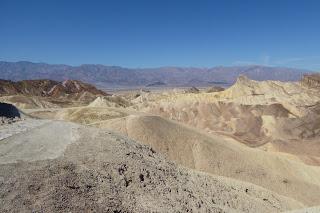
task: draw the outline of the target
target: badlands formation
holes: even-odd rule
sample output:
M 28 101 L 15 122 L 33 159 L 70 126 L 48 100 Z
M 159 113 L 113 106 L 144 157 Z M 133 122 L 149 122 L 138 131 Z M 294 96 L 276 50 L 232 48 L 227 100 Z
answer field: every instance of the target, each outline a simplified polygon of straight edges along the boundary
M 254 81 L 241 75 L 233 86 L 229 88 L 184 89 L 120 92 L 114 95 L 101 94 L 84 89 L 66 90 L 63 82 L 56 103 L 50 95 L 27 94 L 22 92 L 3 94 L 0 101 L 15 104 L 22 116 L 13 122 L 3 122 L 0 127 L 0 212 L 55 212 L 59 211 L 68 212 L 219 212 L 320 212 L 320 196 L 320 90 L 316 83 L 307 76 L 300 82 Z

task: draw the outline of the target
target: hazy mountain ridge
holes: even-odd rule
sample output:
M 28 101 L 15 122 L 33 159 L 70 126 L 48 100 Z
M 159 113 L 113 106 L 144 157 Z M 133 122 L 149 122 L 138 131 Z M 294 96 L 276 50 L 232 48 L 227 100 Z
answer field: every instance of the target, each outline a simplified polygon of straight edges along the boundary
M 205 86 L 212 85 L 212 82 L 221 82 L 226 85 L 233 84 L 239 75 L 245 75 L 254 80 L 269 80 L 292 81 L 298 81 L 306 73 L 310 73 L 310 71 L 291 68 L 256 66 L 215 67 L 211 68 L 176 67 L 144 68 L 125 68 L 117 66 L 109 66 L 89 64 L 77 66 L 61 65 L 28 62 L 23 61 L 21 62 L 0 62 L 0 79 L 12 80 L 15 81 L 33 79 L 48 79 L 57 81 L 61 81 L 69 79 L 74 79 L 98 85 L 104 85 L 111 86 L 115 85 L 130 86 L 143 86 L 157 82 L 162 82 L 169 86 Z

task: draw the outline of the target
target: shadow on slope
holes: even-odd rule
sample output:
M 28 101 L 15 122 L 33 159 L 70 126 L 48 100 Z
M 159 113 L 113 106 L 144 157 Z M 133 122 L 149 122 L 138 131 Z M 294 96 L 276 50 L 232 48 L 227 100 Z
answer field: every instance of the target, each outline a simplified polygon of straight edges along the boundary
M 14 106 L 10 104 L 5 103 L 1 103 L 0 101 L 0 117 L 13 118 L 20 118 L 20 113 L 18 109 Z

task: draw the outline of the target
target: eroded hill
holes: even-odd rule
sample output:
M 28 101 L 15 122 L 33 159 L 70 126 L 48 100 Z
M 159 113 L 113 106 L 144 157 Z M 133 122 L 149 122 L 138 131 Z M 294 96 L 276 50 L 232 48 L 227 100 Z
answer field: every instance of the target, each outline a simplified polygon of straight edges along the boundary
M 159 115 L 173 120 L 181 122 L 213 134 L 218 133 L 229 136 L 251 147 L 259 147 L 266 150 L 285 152 L 298 155 L 308 163 L 314 165 L 319 165 L 320 161 L 319 155 L 320 151 L 319 141 L 320 135 L 320 116 L 319 112 L 320 106 L 320 94 L 318 90 L 311 89 L 298 82 L 293 82 L 289 83 L 272 81 L 259 82 L 248 79 L 245 77 L 240 77 L 234 85 L 224 91 L 211 93 L 202 92 L 197 94 L 191 93 L 185 94 L 177 92 L 155 95 L 157 94 L 147 94 L 134 100 L 137 110 Z
M 160 91 L 145 91 L 120 93 L 111 97 L 98 97 L 86 106 L 69 107 L 49 109 L 34 109 L 25 111 L 32 116 L 45 119 L 70 121 L 88 126 L 80 128 L 86 135 L 79 136 L 93 143 L 100 140 L 99 132 L 107 132 L 111 130 L 152 148 L 152 150 L 164 156 L 166 161 L 172 161 L 193 171 L 199 171 L 220 177 L 224 180 L 231 178 L 245 184 L 253 184 L 286 198 L 296 200 L 297 205 L 308 207 L 320 204 L 319 196 L 320 188 L 319 178 L 320 174 L 320 146 L 319 142 L 320 134 L 320 97 L 318 89 L 307 86 L 302 82 L 254 81 L 241 76 L 234 85 L 224 90 L 220 89 L 212 91 L 203 88 L 179 89 Z M 143 209 L 165 211 L 161 206 L 170 205 L 173 209 L 183 211 L 179 202 L 192 202 L 181 198 L 165 204 L 161 203 L 170 193 L 164 195 L 164 191 L 157 191 L 160 195 L 155 205 L 155 209 L 148 205 Z M 233 209 L 246 212 L 263 212 L 264 207 L 250 210 L 242 208 L 244 200 L 240 200 L 233 208 L 218 206 L 223 210 L 230 213 Z M 87 168 L 96 168 L 89 159 L 99 164 L 100 158 L 96 161 L 96 157 L 86 155 Z M 110 150 L 98 141 L 99 151 L 94 149 L 91 153 L 100 153 L 101 149 Z M 154 196 L 143 191 L 153 204 Z M 116 184 L 120 189 L 119 196 L 124 200 L 123 189 Z M 138 158 L 133 158 L 132 163 L 142 167 L 137 161 Z M 194 208 L 186 204 L 187 208 L 199 211 L 205 210 Z M 279 212 L 280 208 L 269 210 L 273 212 Z M 207 206 L 207 200 L 199 206 Z M 214 206 L 210 206 L 213 212 L 217 211 Z M 210 185 L 209 189 L 213 190 L 216 186 Z M 202 190 L 194 181 L 192 184 Z M 112 149 L 116 153 L 124 160 L 123 156 Z M 139 201 L 135 200 L 136 205 L 140 206 Z M 258 200 L 249 202 L 259 204 Z M 129 184 L 135 183 L 133 178 Z M 125 210 L 128 206 L 120 206 Z M 85 130 L 89 125 L 91 130 Z M 101 138 L 108 138 L 105 134 Z M 246 188 L 245 193 L 251 190 Z M 281 204 L 286 202 L 278 200 Z M 196 197 L 202 197 L 198 193 Z M 188 180 L 193 178 L 188 176 Z
M 107 96 L 108 94 L 100 90 L 89 84 L 84 83 L 79 81 L 72 80 L 68 80 L 61 82 L 54 81 L 50 80 L 27 80 L 15 82 L 12 81 L 0 80 L 0 101 L 12 103 L 21 108 L 51 108 L 64 106 L 77 105 L 81 105 L 90 103 L 98 97 L 103 96 Z

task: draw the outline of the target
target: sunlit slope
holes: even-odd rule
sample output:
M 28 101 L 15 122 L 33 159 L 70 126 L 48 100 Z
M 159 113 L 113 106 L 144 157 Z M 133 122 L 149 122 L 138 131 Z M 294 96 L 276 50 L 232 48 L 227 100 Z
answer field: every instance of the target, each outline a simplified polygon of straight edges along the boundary
M 248 147 L 239 143 L 234 139 L 218 134 L 208 134 L 156 116 L 133 116 L 109 120 L 96 125 L 100 127 L 108 128 L 122 133 L 142 143 L 150 145 L 156 150 L 164 154 L 174 161 L 187 167 L 210 173 L 231 177 L 236 179 L 253 183 L 259 185 L 283 195 L 296 199 L 308 205 L 320 204 L 319 190 L 320 192 L 320 168 L 318 167 L 305 165 L 293 156 L 289 156 L 271 153 Z
M 252 147 L 260 147 L 266 150 L 285 152 L 297 155 L 307 163 L 313 165 L 320 165 L 320 103 L 319 105 L 320 95 L 319 91 L 307 88 L 296 82 L 287 83 L 274 81 L 257 82 L 243 77 L 239 77 L 238 81 L 231 87 L 224 91 L 211 93 L 202 92 L 197 94 L 188 94 L 175 92 L 159 94 L 148 94 L 135 100 L 135 106 L 138 110 L 162 116 L 177 121 L 181 122 L 213 134 L 220 133 L 231 136 L 240 142 Z

